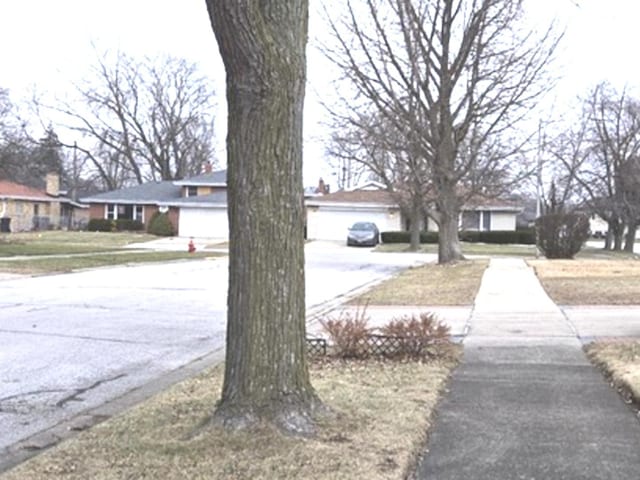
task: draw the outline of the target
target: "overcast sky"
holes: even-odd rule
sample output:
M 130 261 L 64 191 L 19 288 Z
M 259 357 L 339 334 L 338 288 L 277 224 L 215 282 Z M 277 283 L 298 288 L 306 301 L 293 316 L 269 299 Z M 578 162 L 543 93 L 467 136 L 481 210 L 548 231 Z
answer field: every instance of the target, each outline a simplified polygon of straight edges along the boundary
M 212 78 L 220 105 L 224 104 L 224 73 L 206 11 L 205 0 L 111 0 L 107 2 L 94 0 L 0 0 L 0 86 L 10 90 L 13 101 L 18 103 L 34 86 L 38 91 L 63 96 L 69 91 L 71 82 L 83 78 L 98 52 L 117 49 L 135 56 L 170 54 L 198 63 L 203 73 Z M 566 36 L 557 63 L 557 70 L 564 76 L 555 93 L 555 103 L 566 104 L 601 80 L 608 80 L 620 88 L 626 85 L 633 89 L 640 85 L 639 65 L 637 61 L 637 20 L 640 16 L 640 0 L 527 0 L 532 24 L 545 23 L 557 15 L 561 25 L 566 25 Z M 311 46 L 309 53 L 309 85 L 307 96 L 305 124 L 308 142 L 305 148 L 305 184 L 314 184 L 320 175 L 331 181 L 331 171 L 322 158 L 322 148 L 313 134 L 320 131 L 317 124 L 321 116 L 317 95 L 331 95 L 326 83 L 328 65 Z M 312 40 L 322 35 L 322 24 L 318 17 L 320 0 L 311 0 L 311 22 L 310 33 Z M 219 134 L 220 145 L 224 143 L 224 133 Z

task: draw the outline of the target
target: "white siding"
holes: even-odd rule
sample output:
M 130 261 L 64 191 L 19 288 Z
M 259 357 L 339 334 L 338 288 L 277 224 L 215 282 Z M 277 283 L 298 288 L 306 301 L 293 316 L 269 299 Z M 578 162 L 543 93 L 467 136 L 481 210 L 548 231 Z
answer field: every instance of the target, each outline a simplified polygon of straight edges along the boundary
M 188 237 L 215 238 L 227 239 L 229 234 L 228 227 L 227 211 L 226 208 L 191 208 L 181 207 L 180 211 L 178 232 L 179 236 Z
M 490 215 L 490 231 L 514 231 L 516 228 L 516 213 L 510 212 L 484 211 L 482 215 Z M 428 231 L 438 231 L 438 226 L 435 221 L 429 218 L 428 221 Z
M 347 233 L 348 229 L 353 223 L 361 221 L 367 221 L 375 223 L 381 232 L 393 230 L 401 230 L 401 222 L 399 210 L 386 207 L 354 208 L 339 208 L 325 205 L 316 207 L 312 206 L 307 207 L 307 238 L 311 240 L 342 240 L 346 242 Z

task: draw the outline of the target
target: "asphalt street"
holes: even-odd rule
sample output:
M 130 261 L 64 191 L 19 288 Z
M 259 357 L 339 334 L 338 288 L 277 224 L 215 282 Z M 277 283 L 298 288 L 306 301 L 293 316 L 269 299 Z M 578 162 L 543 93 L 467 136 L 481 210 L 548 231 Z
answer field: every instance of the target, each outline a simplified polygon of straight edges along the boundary
M 212 362 L 222 359 L 226 321 L 227 261 L 225 257 L 211 260 L 106 268 L 69 274 L 0 280 L 0 462 L 21 449 L 26 451 L 45 447 L 56 437 L 43 439 L 43 433 L 70 419 L 97 412 L 100 406 L 205 358 Z M 378 254 L 366 249 L 349 249 L 329 244 L 308 244 L 307 249 L 307 304 L 310 317 L 334 307 L 352 293 L 392 275 L 400 269 L 432 260 L 432 256 L 404 254 Z M 88 418 L 89 425 L 100 419 Z

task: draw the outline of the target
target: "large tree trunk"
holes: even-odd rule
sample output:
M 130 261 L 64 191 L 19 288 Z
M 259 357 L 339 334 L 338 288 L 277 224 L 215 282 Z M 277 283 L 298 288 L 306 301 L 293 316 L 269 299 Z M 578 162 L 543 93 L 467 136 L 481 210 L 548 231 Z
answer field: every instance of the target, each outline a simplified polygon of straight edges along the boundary
M 230 238 L 228 312 L 225 375 L 222 396 L 213 419 L 229 428 L 242 428 L 264 420 L 292 433 L 309 434 L 313 432 L 313 413 L 320 403 L 310 383 L 306 364 L 302 168 L 302 117 L 305 82 L 308 0 L 290 0 L 286 2 L 241 0 L 207 0 L 208 10 L 227 73 L 228 130 L 227 141 L 228 194 Z
M 442 212 L 440 216 L 439 231 L 438 260 L 438 264 L 445 264 L 454 262 L 465 259 L 462 252 L 458 234 L 458 212 Z
M 613 235 L 611 231 L 611 229 L 608 229 L 605 235 L 605 240 L 603 250 L 607 251 L 612 249 L 613 241 Z
M 624 230 L 624 224 L 618 219 L 614 219 L 616 220 L 611 221 L 609 225 L 610 232 L 612 232 L 613 238 L 613 251 L 621 251 L 623 242 Z
M 637 228 L 638 226 L 636 222 L 628 224 L 627 231 L 625 239 L 624 251 L 632 253 L 634 252 Z

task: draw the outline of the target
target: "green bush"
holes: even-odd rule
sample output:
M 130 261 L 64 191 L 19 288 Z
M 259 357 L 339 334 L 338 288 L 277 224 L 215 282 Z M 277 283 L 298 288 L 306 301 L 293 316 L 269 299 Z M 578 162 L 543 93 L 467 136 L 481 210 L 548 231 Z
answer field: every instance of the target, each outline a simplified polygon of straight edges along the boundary
M 119 231 L 117 232 L 126 231 L 144 231 L 144 225 L 140 220 L 120 219 L 115 220 L 111 219 L 94 219 L 89 220 L 87 227 L 88 231 L 112 232 Z
M 387 231 L 381 233 L 381 238 L 383 243 L 410 243 L 410 232 L 406 231 Z M 438 232 L 424 232 L 420 232 L 420 243 L 438 243 Z
M 132 232 L 139 231 L 143 231 L 145 227 L 143 223 L 139 220 L 123 219 L 117 219 L 115 222 L 115 227 L 117 231 L 128 231 Z
M 111 232 L 115 230 L 115 221 L 110 219 L 100 219 L 94 218 L 89 220 L 87 227 L 87 231 L 100 232 Z
M 520 244 L 535 245 L 535 230 L 529 228 L 528 230 L 506 231 L 459 231 L 459 237 L 461 241 L 473 243 L 508 244 Z M 406 231 L 389 231 L 381 233 L 382 243 L 410 243 L 410 232 Z M 438 232 L 430 232 L 421 232 L 420 237 L 420 243 L 438 243 Z
M 170 221 L 168 215 L 165 213 L 156 212 L 152 217 L 149 222 L 147 231 L 151 234 L 159 236 L 172 236 L 175 234 L 173 226 Z
M 589 237 L 589 221 L 588 216 L 570 213 L 553 213 L 539 217 L 536 221 L 536 228 L 538 232 L 538 246 L 547 259 L 572 259 L 581 249 Z
M 502 244 L 527 244 L 531 245 L 535 244 L 535 230 L 523 230 L 519 231 L 460 231 L 460 240 L 463 241 L 473 243 Z

